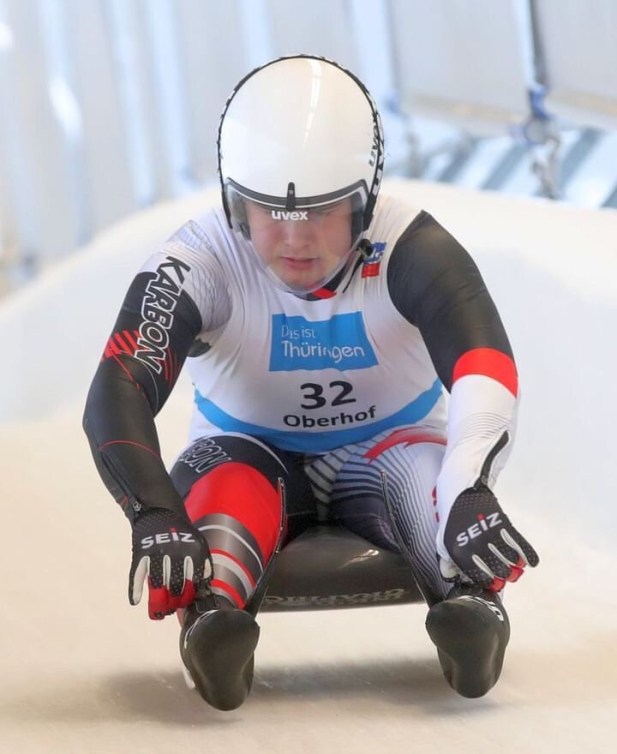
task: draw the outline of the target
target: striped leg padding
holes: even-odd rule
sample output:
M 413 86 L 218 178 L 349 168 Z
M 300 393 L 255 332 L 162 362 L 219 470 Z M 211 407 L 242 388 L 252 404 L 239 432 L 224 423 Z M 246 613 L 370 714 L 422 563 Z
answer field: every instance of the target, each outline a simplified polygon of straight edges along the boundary
M 247 603 L 275 548 L 279 537 L 282 511 L 279 491 L 258 471 L 248 465 L 236 462 L 223 463 L 199 479 L 192 487 L 185 501 L 185 507 L 190 518 L 204 534 L 213 557 L 214 571 L 212 583 L 213 591 L 230 602 L 236 607 L 241 608 Z

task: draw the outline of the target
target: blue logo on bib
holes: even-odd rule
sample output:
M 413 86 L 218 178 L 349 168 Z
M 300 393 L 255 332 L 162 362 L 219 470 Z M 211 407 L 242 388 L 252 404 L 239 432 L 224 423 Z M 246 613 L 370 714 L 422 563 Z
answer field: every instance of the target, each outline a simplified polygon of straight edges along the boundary
M 270 371 L 319 370 L 327 369 L 348 370 L 368 368 L 378 363 L 371 345 L 367 337 L 361 312 L 336 315 L 326 321 L 310 321 L 301 316 L 273 315 L 272 322 L 272 337 L 270 361 Z

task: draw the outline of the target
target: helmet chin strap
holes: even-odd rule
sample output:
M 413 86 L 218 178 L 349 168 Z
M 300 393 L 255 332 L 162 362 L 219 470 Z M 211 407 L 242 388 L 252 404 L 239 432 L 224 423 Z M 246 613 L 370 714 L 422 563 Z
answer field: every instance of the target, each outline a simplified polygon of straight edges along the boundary
M 369 239 L 363 238 L 365 239 L 361 239 L 356 248 L 364 260 L 369 258 L 373 252 L 373 246 Z

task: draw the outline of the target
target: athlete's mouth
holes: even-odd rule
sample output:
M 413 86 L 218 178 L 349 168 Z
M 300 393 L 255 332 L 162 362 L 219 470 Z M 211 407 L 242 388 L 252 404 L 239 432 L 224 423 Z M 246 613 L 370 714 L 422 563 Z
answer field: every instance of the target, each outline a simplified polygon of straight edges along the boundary
M 285 257 L 281 257 L 282 261 L 289 266 L 296 267 L 300 268 L 309 266 L 315 262 L 317 258 L 303 258 Z

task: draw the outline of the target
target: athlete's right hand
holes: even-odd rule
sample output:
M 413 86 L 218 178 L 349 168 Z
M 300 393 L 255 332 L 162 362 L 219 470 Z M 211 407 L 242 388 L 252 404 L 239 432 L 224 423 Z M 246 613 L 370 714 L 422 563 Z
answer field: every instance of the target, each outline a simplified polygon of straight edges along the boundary
M 133 523 L 132 548 L 133 555 L 129 577 L 129 600 L 132 605 L 138 604 L 142 596 L 144 583 L 147 577 L 149 590 L 148 611 L 150 619 L 159 620 L 181 608 L 188 607 L 195 598 L 196 589 L 202 580 L 211 578 L 212 572 L 212 563 L 207 543 L 200 531 L 193 526 L 186 517 L 168 509 L 152 508 L 141 513 Z

